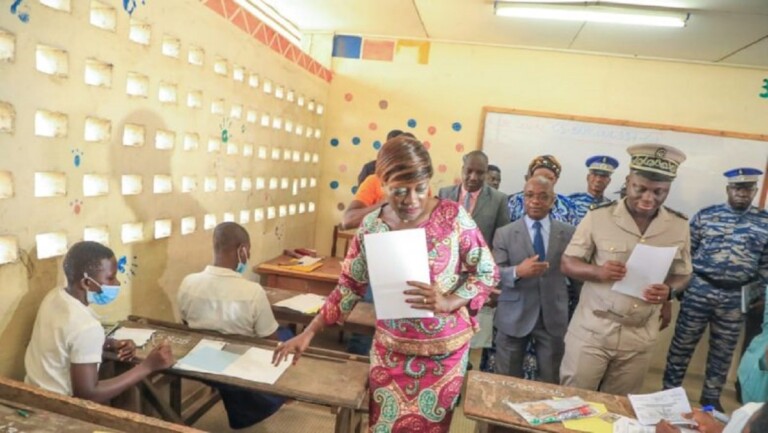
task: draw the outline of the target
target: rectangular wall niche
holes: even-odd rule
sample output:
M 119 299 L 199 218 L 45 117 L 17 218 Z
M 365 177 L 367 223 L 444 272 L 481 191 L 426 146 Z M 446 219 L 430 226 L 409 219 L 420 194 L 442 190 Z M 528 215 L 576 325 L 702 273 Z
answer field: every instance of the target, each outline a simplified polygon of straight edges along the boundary
M 84 230 L 83 239 L 86 241 L 91 241 L 100 243 L 107 246 L 109 245 L 109 232 L 107 226 L 96 226 L 94 227 L 85 227 Z
M 37 234 L 35 237 L 38 259 L 45 259 L 60 256 L 65 254 L 67 250 L 67 242 L 66 233 L 62 232 L 52 232 L 46 233 Z
M 144 238 L 143 227 L 143 223 L 126 223 L 121 225 L 121 239 L 122 243 L 126 244 L 131 243 L 142 241 Z
M 86 117 L 85 121 L 84 136 L 84 140 L 87 142 L 109 142 L 111 135 L 111 121 L 107 119 L 103 119 L 94 117 Z
M 84 80 L 85 84 L 97 87 L 111 88 L 112 82 L 112 77 L 113 65 L 109 63 L 104 62 L 94 59 L 86 59 L 85 64 L 85 69 Z

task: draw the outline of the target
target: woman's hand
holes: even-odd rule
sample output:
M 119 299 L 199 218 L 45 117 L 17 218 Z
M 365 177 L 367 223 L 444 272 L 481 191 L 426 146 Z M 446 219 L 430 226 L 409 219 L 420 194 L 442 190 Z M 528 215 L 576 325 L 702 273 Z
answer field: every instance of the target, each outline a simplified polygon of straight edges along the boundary
M 282 362 L 287 359 L 289 354 L 294 354 L 292 364 L 295 365 L 301 356 L 301 355 L 309 346 L 314 334 L 305 330 L 299 335 L 283 343 L 278 343 L 278 344 L 274 352 L 272 361 L 273 365 L 277 366 Z
M 406 299 L 406 302 L 410 303 L 412 308 L 432 311 L 436 313 L 449 313 L 453 311 L 452 305 L 447 298 L 440 293 L 439 286 L 435 283 L 431 285 L 424 283 L 413 281 L 407 281 L 407 285 L 414 287 L 414 289 L 405 290 L 403 294 L 410 295 L 414 295 L 415 297 Z

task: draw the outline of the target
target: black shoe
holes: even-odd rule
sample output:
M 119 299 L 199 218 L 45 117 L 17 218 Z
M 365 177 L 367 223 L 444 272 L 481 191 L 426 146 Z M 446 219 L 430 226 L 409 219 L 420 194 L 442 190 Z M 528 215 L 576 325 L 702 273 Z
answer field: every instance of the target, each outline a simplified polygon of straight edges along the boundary
M 719 412 L 724 413 L 724 409 L 719 400 L 720 399 L 715 399 L 701 398 L 699 403 L 703 406 L 702 407 L 706 406 L 710 406 L 714 408 L 715 410 Z

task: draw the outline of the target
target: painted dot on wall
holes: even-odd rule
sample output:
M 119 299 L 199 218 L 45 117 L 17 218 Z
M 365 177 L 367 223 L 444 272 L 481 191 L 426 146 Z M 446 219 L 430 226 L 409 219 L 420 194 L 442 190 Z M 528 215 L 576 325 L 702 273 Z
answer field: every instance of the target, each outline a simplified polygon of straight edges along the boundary
M 352 144 L 356 146 L 360 144 L 361 140 L 359 137 L 353 137 L 352 140 Z
M 407 122 L 407 126 L 410 128 L 415 128 L 417 124 L 416 120 L 414 119 L 409 119 Z
M 454 122 L 451 127 L 452 127 L 453 130 L 458 132 L 459 131 L 462 129 L 462 126 L 460 122 Z
M 385 110 L 388 108 L 388 101 L 383 99 L 379 101 L 379 105 L 378 103 L 380 109 Z
M 425 149 L 429 150 L 431 147 L 431 142 L 427 141 L 423 141 L 422 144 L 424 145 Z
M 351 188 L 351 190 L 352 194 L 356 194 L 358 190 L 358 186 L 356 185 Z
M 438 167 L 438 171 L 441 173 L 445 173 L 447 170 L 447 166 L 444 164 L 440 164 Z
M 373 142 L 372 146 L 375 150 L 379 150 L 380 149 L 382 145 L 381 141 L 377 140 Z
M 436 128 L 434 126 L 430 126 L 427 131 L 429 133 L 427 134 L 434 135 L 436 132 Z
M 337 209 L 340 211 L 344 211 L 346 207 L 344 203 L 340 202 L 338 203 L 337 204 Z
M 331 181 L 329 185 L 331 188 L 332 189 L 337 189 L 339 186 L 339 182 L 335 180 L 333 181 Z
M 348 102 L 353 100 L 353 95 L 350 93 L 346 93 L 344 97 L 345 100 L 348 101 Z
M 339 144 L 339 140 L 336 138 L 332 138 L 330 141 L 330 145 L 334 147 L 337 147 Z
M 340 164 L 339 167 L 339 171 L 342 172 L 342 173 L 347 171 L 347 165 L 345 164 Z
M 378 125 L 374 122 L 370 122 L 368 126 L 370 130 L 374 130 L 373 131 L 377 130 Z
M 461 143 L 457 143 L 455 146 L 455 150 L 458 152 L 463 152 L 464 150 L 464 145 Z

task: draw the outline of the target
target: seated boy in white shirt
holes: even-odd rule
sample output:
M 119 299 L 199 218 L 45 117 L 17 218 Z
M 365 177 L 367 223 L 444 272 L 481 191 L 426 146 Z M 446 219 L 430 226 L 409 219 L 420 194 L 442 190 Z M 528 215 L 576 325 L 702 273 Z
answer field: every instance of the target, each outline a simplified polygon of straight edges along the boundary
M 30 341 L 25 354 L 26 382 L 51 391 L 103 403 L 107 402 L 152 373 L 172 366 L 174 362 L 170 347 L 167 343 L 159 345 L 139 365 L 116 377 L 106 380 L 98 380 L 98 370 L 103 350 L 115 351 L 119 359 L 126 361 L 132 359 L 135 353 L 135 346 L 131 340 L 106 339 L 103 328 L 88 304 L 93 303 L 103 305 L 113 301 L 119 293 L 119 282 L 116 278 L 117 265 L 114 253 L 108 248 L 96 242 L 80 242 L 73 245 L 64 258 L 63 267 L 68 286 L 55 289 L 48 293 L 40 305 Z
M 202 272 L 188 275 L 182 281 L 177 297 L 181 320 L 191 328 L 214 330 L 224 333 L 267 338 L 277 337 L 278 326 L 264 290 L 258 283 L 242 278 L 250 255 L 250 236 L 242 226 L 233 222 L 225 222 L 216 226 L 213 236 L 214 263 L 206 267 Z M 236 429 L 248 427 L 267 418 L 279 409 L 285 399 L 274 396 L 216 384 L 227 412 L 230 427 Z

